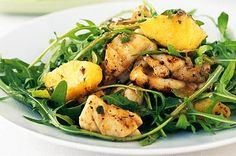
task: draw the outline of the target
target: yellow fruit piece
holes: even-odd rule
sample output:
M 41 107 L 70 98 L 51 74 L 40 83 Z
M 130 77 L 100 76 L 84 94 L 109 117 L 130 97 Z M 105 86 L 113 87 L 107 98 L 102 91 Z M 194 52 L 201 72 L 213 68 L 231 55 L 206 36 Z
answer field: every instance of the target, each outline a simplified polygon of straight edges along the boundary
M 45 75 L 44 79 L 43 77 L 43 83 L 44 81 L 46 87 L 49 88 L 55 88 L 60 81 L 65 80 L 67 83 L 68 88 L 67 91 L 67 95 L 66 99 L 67 101 L 75 99 L 82 97 L 97 88 L 98 84 L 102 81 L 102 69 L 98 65 L 91 62 L 85 61 L 71 61 L 62 65 Z
M 220 102 L 217 102 L 213 108 L 212 109 L 212 114 L 217 114 L 215 115 L 223 114 L 226 118 L 230 117 L 231 113 L 231 111 L 229 107 L 224 104 Z M 193 107 L 194 105 L 194 109 L 196 109 L 198 111 L 203 112 L 207 112 L 213 101 L 209 98 L 202 100 L 195 103 L 194 103 Z
M 183 52 L 187 52 L 195 50 L 207 36 L 205 32 L 200 28 L 193 19 L 184 12 L 183 11 L 176 14 L 171 17 L 169 17 L 165 15 L 159 15 L 153 18 L 149 19 L 141 24 L 140 27 L 145 36 L 150 37 L 148 38 L 154 39 L 161 45 L 165 47 L 169 46 L 167 45 L 172 45 L 175 49 Z

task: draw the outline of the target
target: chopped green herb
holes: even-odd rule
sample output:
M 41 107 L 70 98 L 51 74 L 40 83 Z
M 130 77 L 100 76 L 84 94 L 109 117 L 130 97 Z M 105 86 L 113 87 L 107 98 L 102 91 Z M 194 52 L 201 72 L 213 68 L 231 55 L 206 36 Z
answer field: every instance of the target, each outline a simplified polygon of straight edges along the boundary
M 204 22 L 199 20 L 197 20 L 195 21 L 198 26 L 200 26 L 204 25 Z
M 98 106 L 96 109 L 96 110 L 98 114 L 102 114 L 103 115 L 104 114 L 104 110 L 103 106 Z
M 122 35 L 121 42 L 121 43 L 125 43 L 130 41 L 130 36 L 126 35 L 124 35 L 123 37 Z

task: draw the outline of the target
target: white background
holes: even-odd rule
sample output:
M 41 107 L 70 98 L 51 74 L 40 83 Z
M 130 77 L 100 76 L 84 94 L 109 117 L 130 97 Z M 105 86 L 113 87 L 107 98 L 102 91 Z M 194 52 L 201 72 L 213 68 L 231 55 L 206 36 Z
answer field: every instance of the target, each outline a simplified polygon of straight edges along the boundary
M 16 128 L 16 126 L 11 123 L 0 117 L 0 156 L 55 156 L 53 155 L 60 156 L 103 156 L 107 156 L 101 153 L 99 154 L 82 151 L 78 151 L 78 150 L 65 147 L 51 143 L 36 136 L 22 129 Z M 0 36 L 5 34 L 15 28 L 27 21 L 36 17 L 32 16 L 22 16 L 6 15 L 0 14 Z M 227 146 L 200 152 L 181 154 L 181 156 L 220 156 L 224 155 L 231 156 L 236 156 L 236 144 Z M 235 7 L 236 11 L 236 4 L 229 0 Z M 179 154 L 175 156 L 180 156 Z

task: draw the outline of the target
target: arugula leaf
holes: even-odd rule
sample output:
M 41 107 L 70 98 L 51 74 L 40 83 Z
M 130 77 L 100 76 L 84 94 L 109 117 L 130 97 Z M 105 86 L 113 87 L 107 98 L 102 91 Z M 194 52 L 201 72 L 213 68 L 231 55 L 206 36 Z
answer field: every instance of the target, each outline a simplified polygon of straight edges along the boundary
M 198 122 L 205 132 L 211 133 L 215 133 L 214 132 L 210 124 L 203 120 L 198 120 Z
M 171 97 L 167 97 L 166 99 L 165 97 L 165 105 L 166 103 L 165 109 L 173 108 L 177 106 L 178 106 L 178 104 L 183 102 L 184 101 L 180 98 Z
M 227 29 L 228 21 L 229 17 L 227 13 L 223 12 L 222 12 L 218 18 L 218 24 L 217 25 L 219 30 L 221 34 L 224 38 L 227 38 L 226 34 L 227 32 L 226 33 Z
M 235 70 L 235 64 L 236 63 L 232 62 L 231 63 L 230 62 L 228 66 L 221 77 L 220 82 L 222 85 L 227 86 L 232 78 L 233 78 Z
M 19 86 L 15 86 L 17 85 L 12 83 L 8 85 L 6 85 L 1 79 L 0 82 L 0 88 L 10 96 L 16 99 L 24 104 L 28 104 L 32 106 L 33 109 L 37 110 L 37 112 L 39 112 L 42 117 L 42 120 L 47 121 L 49 121 L 50 120 L 47 113 L 46 114 L 45 110 L 48 110 L 48 108 L 40 107 L 44 105 L 45 105 L 46 100 L 37 100 L 34 98 L 26 91 Z
M 235 52 L 236 50 L 236 41 L 226 41 L 222 43 L 225 45 L 223 46 L 227 47 L 228 50 L 233 51 Z
M 129 110 L 138 114 L 141 116 L 145 116 L 150 114 L 152 112 L 143 106 L 135 102 L 130 100 L 127 98 L 123 96 L 118 92 L 119 93 L 115 93 L 108 95 L 106 95 L 102 97 L 108 104 L 112 104 L 127 110 Z
M 204 53 L 213 49 L 213 47 L 209 45 L 203 45 L 202 47 L 201 45 L 197 51 L 198 56 L 202 56 Z
M 167 46 L 168 52 L 168 54 L 171 55 L 179 57 L 182 57 L 178 51 L 176 50 L 175 49 L 173 45 L 169 45 Z
M 181 114 L 179 117 L 179 118 L 176 124 L 176 127 L 182 129 L 186 129 L 189 125 L 190 127 L 190 123 L 189 123 L 185 114 Z
M 229 102 L 236 103 L 236 95 L 233 94 L 226 90 L 226 87 L 229 83 L 232 78 L 233 78 L 235 70 L 235 65 L 236 63 L 234 62 L 230 62 L 228 66 L 221 77 L 220 82 L 216 87 L 215 92 L 213 94 L 213 98 L 214 98 L 222 102 Z
M 7 96 L 4 96 L 6 97 L 0 97 L 0 101 L 3 101 L 11 97 Z
M 81 104 L 77 106 L 73 107 L 69 107 L 68 109 L 67 104 L 62 106 L 56 110 L 56 113 L 59 114 L 66 115 L 70 117 L 72 119 L 76 121 L 78 120 L 78 118 L 80 115 L 84 107 L 84 103 L 82 104 Z
M 54 91 L 51 96 L 51 100 L 57 103 L 58 105 L 59 106 L 65 103 L 66 99 L 67 91 L 67 84 L 65 80 L 62 81 L 58 84 L 54 90 Z
M 236 41 L 227 41 L 229 40 L 222 42 L 215 42 L 211 44 L 209 44 L 213 47 L 212 54 L 216 62 L 223 64 L 225 66 L 227 66 L 229 62 L 236 62 Z
M 195 59 L 195 63 L 199 65 L 203 64 L 203 55 L 204 53 L 213 49 L 213 47 L 209 45 L 202 45 L 204 46 L 200 46 L 197 51 L 198 57 Z
M 32 68 L 33 69 L 28 69 L 28 64 L 18 59 L 4 59 L 0 58 L 0 78 L 7 84 L 13 83 L 16 85 L 18 85 L 27 88 L 31 88 L 35 87 L 36 84 L 37 86 L 37 80 L 40 74 L 43 70 L 44 64 L 41 64 Z
M 233 94 L 225 90 L 223 90 L 219 92 L 216 92 L 212 95 L 214 95 L 214 99 L 215 98 L 222 102 L 229 102 L 236 103 L 236 95 Z
M 54 116 L 62 120 L 68 124 L 69 125 L 73 125 L 74 123 L 74 122 L 69 116 L 55 113 L 54 115 L 56 115 Z

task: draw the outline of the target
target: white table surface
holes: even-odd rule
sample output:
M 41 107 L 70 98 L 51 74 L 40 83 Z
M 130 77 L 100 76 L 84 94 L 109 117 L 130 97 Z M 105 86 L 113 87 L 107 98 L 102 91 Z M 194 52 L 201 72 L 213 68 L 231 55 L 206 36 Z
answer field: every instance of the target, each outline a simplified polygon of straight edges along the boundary
M 61 146 L 62 145 L 57 145 L 41 139 L 31 134 L 27 134 L 23 129 L 16 128 L 13 124 L 0 117 L 0 156 L 57 156 L 106 156 L 106 154 L 99 153 L 99 154 L 89 152 L 81 151 Z M 15 28 L 27 21 L 36 17 L 32 16 L 20 16 L 8 15 L 0 14 L 0 36 L 5 34 Z M 236 156 L 236 144 L 232 144 L 227 146 L 200 152 L 189 153 L 178 155 L 174 156 L 220 156 L 224 155 L 231 156 Z M 235 8 L 236 7 L 236 3 L 234 3 Z

